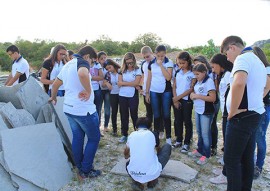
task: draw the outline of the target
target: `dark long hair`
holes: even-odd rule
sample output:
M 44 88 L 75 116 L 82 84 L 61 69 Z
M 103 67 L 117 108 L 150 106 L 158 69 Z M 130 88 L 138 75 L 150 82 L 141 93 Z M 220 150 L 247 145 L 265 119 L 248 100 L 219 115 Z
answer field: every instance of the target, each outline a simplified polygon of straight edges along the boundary
M 113 66 L 117 73 L 117 71 L 122 67 L 120 65 L 111 59 L 107 59 L 104 66 L 105 66 L 105 67 L 109 65 Z
M 270 66 L 270 65 L 267 59 L 265 54 L 264 53 L 262 49 L 256 46 L 254 48 L 253 46 L 253 51 L 256 56 L 262 61 L 265 66 L 266 67 Z
M 60 50 L 67 50 L 64 45 L 60 44 L 59 44 L 55 46 L 52 52 L 46 59 L 46 60 L 50 60 L 53 66 L 54 66 L 54 64 L 57 60 L 57 55 Z M 64 65 L 66 62 L 66 60 L 64 59 L 62 61 Z
M 232 63 L 226 59 L 228 58 L 223 54 L 219 53 L 217 54 L 216 54 L 211 58 L 210 63 L 216 64 L 220 65 L 220 67 L 227 71 L 230 71 L 231 72 L 233 67 L 233 63 Z

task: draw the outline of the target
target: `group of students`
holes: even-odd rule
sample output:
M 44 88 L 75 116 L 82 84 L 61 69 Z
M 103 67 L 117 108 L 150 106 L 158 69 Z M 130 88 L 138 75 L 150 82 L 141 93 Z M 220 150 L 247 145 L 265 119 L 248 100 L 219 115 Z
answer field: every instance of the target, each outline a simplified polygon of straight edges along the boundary
M 64 111 L 69 121 L 73 134 L 72 148 L 76 165 L 81 177 L 91 177 L 100 175 L 101 171 L 93 169 L 93 162 L 100 137 L 100 124 L 102 103 L 104 102 L 104 132 L 108 131 L 109 118 L 111 114 L 113 135 L 117 135 L 117 119 L 118 107 L 120 108 L 121 132 L 122 136 L 118 141 L 122 143 L 127 142 L 128 147 L 134 136 L 128 136 L 130 114 L 134 129 L 149 129 L 153 125 L 153 130 L 158 140 L 164 138 L 164 128 L 166 137 L 166 159 L 159 170 L 163 168 L 167 162 L 170 152 L 168 145 L 173 148 L 180 148 L 180 153 L 186 153 L 191 157 L 198 158 L 197 164 L 205 165 L 210 157 L 217 154 L 218 133 L 217 116 L 220 108 L 222 113 L 223 148 L 225 165 L 220 175 L 209 180 L 214 184 L 228 183 L 228 190 L 251 190 L 253 177 L 257 178 L 262 172 L 266 151 L 266 132 L 269 121 L 270 102 L 269 89 L 269 84 L 270 66 L 262 50 L 257 47 L 250 47 L 244 48 L 244 44 L 241 38 L 234 36 L 228 36 L 221 45 L 221 52 L 213 56 L 209 61 L 203 56 L 192 57 L 188 52 L 182 51 L 176 56 L 176 65 L 166 55 L 166 47 L 162 45 L 157 46 L 154 53 L 149 46 L 142 47 L 141 52 L 144 59 L 139 68 L 134 54 L 129 52 L 124 55 L 121 66 L 113 60 L 108 58 L 105 52 L 97 52 L 90 46 L 83 47 L 77 54 L 73 54 L 71 58 L 67 58 L 67 49 L 62 45 L 57 45 L 43 64 L 41 82 L 50 86 L 48 92 L 51 96 L 50 101 L 57 101 L 56 96 L 65 96 Z M 193 138 L 192 112 L 194 105 L 195 121 L 198 138 L 197 149 L 190 151 L 190 145 Z M 138 120 L 139 94 L 143 95 L 147 119 Z M 172 143 L 171 134 L 171 107 L 174 111 L 174 125 L 176 141 Z M 131 155 L 131 161 L 136 159 L 134 149 L 127 147 L 126 156 Z M 254 169 L 254 158 L 255 140 L 257 144 L 257 161 Z M 83 152 L 83 138 L 86 133 L 88 142 Z M 134 172 L 132 178 L 143 175 Z M 13 51 L 8 48 L 7 52 L 12 57 Z M 20 59 L 16 57 L 14 61 L 15 65 Z M 149 150 L 144 149 L 146 157 Z M 143 125 L 138 128 L 138 121 Z M 134 160 L 129 162 L 134 166 Z M 127 169 L 132 168 L 127 165 Z M 154 146 L 158 145 L 153 142 Z

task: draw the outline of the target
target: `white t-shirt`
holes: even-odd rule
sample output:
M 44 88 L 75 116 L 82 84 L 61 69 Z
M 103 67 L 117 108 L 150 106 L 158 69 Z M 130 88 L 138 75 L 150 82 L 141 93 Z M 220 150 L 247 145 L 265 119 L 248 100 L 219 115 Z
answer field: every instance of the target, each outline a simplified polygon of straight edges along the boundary
M 112 91 L 111 89 L 110 94 L 119 94 L 120 89 L 118 85 L 118 78 L 119 74 L 117 73 L 115 74 L 110 72 L 110 82 L 112 86 Z
M 166 88 L 167 83 L 166 79 L 163 74 L 160 66 L 156 63 L 156 59 L 154 59 L 149 65 L 148 69 L 151 71 L 152 76 L 151 80 L 150 91 L 158 93 L 164 93 Z M 163 61 L 163 65 L 167 71 L 168 68 L 173 68 L 174 66 L 173 62 L 167 58 L 166 57 L 164 63 Z M 168 84 L 171 86 L 171 83 Z
M 230 76 L 231 72 L 227 71 L 226 70 L 222 77 L 220 81 L 219 88 L 220 105 L 220 106 L 222 113 L 223 114 L 224 114 L 225 100 L 225 94 L 230 84 Z
M 107 86 L 103 87 L 102 84 L 103 86 L 103 80 L 101 81 L 99 81 L 100 86 L 101 90 L 108 90 L 108 87 Z M 108 71 L 106 70 L 107 69 L 102 67 L 103 76 L 105 76 L 106 75 Z
M 156 141 L 154 134 L 150 131 L 148 130 L 140 129 L 137 131 L 132 132 L 128 138 L 127 143 L 127 145 L 130 149 L 130 161 L 128 167 L 127 165 L 127 169 L 131 177 L 136 181 L 141 183 L 145 183 L 153 180 L 159 177 L 161 173 L 162 169 L 162 166 L 158 160 L 158 159 L 157 155 L 155 151 Z
M 17 84 L 26 80 L 29 76 L 29 65 L 27 61 L 28 60 L 25 60 L 22 56 L 17 59 L 17 60 L 13 62 L 12 67 L 12 71 L 11 73 L 13 78 L 15 76 L 17 72 L 21 73 L 22 74 L 13 84 L 13 86 Z
M 60 61 L 60 63 L 55 62 L 54 65 L 54 66 L 50 74 L 50 80 L 52 80 L 56 79 L 58 75 L 62 69 L 64 65 L 62 61 Z M 59 90 L 64 90 L 64 88 L 62 84 L 59 88 Z M 50 84 L 49 87 L 50 90 L 52 88 L 52 84 Z
M 195 84 L 194 89 L 195 94 L 204 95 L 202 96 L 207 96 L 209 92 L 214 90 L 215 92 L 215 87 L 214 82 L 211 78 L 207 76 L 204 80 Z M 214 112 L 214 108 L 213 103 L 207 102 L 206 102 L 203 100 L 199 99 L 195 99 L 194 101 L 193 99 L 195 111 L 196 112 L 199 114 L 210 114 Z
M 247 79 L 245 91 L 240 105 L 239 108 L 242 109 L 248 109 L 248 111 L 254 111 L 260 114 L 264 113 L 265 109 L 264 108 L 263 98 L 264 88 L 266 86 L 267 74 L 266 69 L 264 65 L 258 57 L 252 52 L 246 52 L 246 53 L 239 55 L 234 62 L 233 68 L 230 77 L 230 87 L 233 87 L 232 86 L 234 75 L 237 71 L 244 71 L 248 74 Z M 231 92 L 232 88 L 230 88 L 230 90 L 227 99 L 226 105 L 228 113 L 230 112 L 230 108 L 232 96 Z
M 85 101 L 81 101 L 79 97 L 78 96 L 80 92 L 84 90 L 84 89 L 79 79 L 78 73 L 78 69 L 81 67 L 85 67 L 89 69 L 90 67 L 87 61 L 83 60 L 83 58 L 78 55 L 74 55 L 74 58 L 66 64 L 65 64 L 63 68 L 57 77 L 58 79 L 62 80 L 65 91 L 63 110 L 65 112 L 73 115 L 80 116 L 86 116 L 88 112 L 89 113 L 92 114 L 96 112 L 96 107 L 94 103 L 94 94 L 93 89 L 91 83 L 91 77 L 89 72 L 91 90 L 91 94 L 89 100 Z
M 182 94 L 186 91 L 190 89 L 192 84 L 192 81 L 195 77 L 194 73 L 192 71 L 188 71 L 185 73 L 184 74 L 183 70 L 180 70 L 176 71 L 175 75 L 176 83 L 176 95 L 178 96 Z M 184 97 L 181 99 L 188 100 L 188 95 Z
M 131 71 L 127 70 L 127 71 L 122 73 L 122 76 L 123 82 L 131 82 L 135 81 L 137 76 L 141 76 L 141 71 L 139 68 Z M 133 97 L 135 93 L 135 87 L 129 86 L 122 86 L 120 87 L 119 96 L 128 97 Z
M 91 67 L 90 68 L 90 73 L 92 77 L 95 76 L 99 76 L 99 72 L 102 68 L 99 62 L 98 64 L 97 62 Z M 96 81 L 92 80 L 92 86 L 94 91 L 96 90 L 100 90 L 98 89 L 100 88 L 99 81 Z
M 149 63 L 146 61 L 145 60 L 142 64 L 141 69 L 141 71 L 144 76 L 143 86 L 142 91 L 143 89 L 143 95 L 145 95 L 146 91 L 145 93 L 146 89 L 146 85 L 148 76 L 148 67 Z

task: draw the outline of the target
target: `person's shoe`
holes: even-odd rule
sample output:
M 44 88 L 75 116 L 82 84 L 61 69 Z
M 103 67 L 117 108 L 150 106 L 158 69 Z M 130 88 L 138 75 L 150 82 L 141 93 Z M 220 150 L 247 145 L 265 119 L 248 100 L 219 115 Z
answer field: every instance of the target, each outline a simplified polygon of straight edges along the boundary
M 212 171 L 212 173 L 216 175 L 217 176 L 221 174 L 222 173 L 222 169 L 220 168 L 214 168 Z
M 180 151 L 182 153 L 188 153 L 189 149 L 189 145 L 185 144 L 184 144 Z
M 117 132 L 113 131 L 115 132 L 112 132 L 112 136 L 117 137 L 117 135 L 118 137 Z
M 212 184 L 227 184 L 227 177 L 225 176 L 221 173 L 220 175 L 213 178 L 211 178 L 209 179 Z
M 126 136 L 122 136 L 119 140 L 119 143 L 125 143 L 127 141 L 127 137 Z
M 159 132 L 159 139 L 164 139 L 165 137 L 165 136 L 164 132 Z
M 166 140 L 166 144 L 167 143 L 170 145 L 172 145 L 171 138 L 167 138 Z
M 104 137 L 104 131 L 102 130 L 100 130 L 100 133 L 101 137 Z
M 254 170 L 254 174 L 253 179 L 255 179 L 259 178 L 259 177 L 261 174 L 262 173 L 262 169 L 261 169 L 257 166 L 255 166 Z
M 83 179 L 96 177 L 100 175 L 101 175 L 101 171 L 99 170 L 91 169 L 89 173 L 85 173 L 81 171 L 79 173 L 80 179 L 82 179 L 83 181 Z
M 104 132 L 109 132 L 109 128 L 108 127 L 104 127 Z
M 193 150 L 192 152 L 188 152 L 188 156 L 196 158 L 197 157 L 202 157 L 202 153 L 201 155 L 197 150 Z
M 217 148 L 212 148 L 211 151 L 211 156 L 216 156 L 217 154 Z
M 208 158 L 205 157 L 207 156 L 204 156 L 200 157 L 200 158 L 197 162 L 198 165 L 203 165 L 207 163 L 208 162 Z
M 178 142 L 176 141 L 173 145 L 172 143 L 172 148 L 177 148 L 182 146 L 182 142 Z
M 217 162 L 222 165 L 224 166 L 224 162 L 223 155 Z
M 158 178 L 155 179 L 147 183 L 147 187 L 150 188 L 154 188 L 158 183 Z

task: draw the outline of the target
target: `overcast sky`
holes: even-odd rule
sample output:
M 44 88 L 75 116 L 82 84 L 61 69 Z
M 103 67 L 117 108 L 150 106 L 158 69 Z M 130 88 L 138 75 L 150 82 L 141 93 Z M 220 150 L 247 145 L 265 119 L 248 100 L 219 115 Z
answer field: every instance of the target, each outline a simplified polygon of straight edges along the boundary
M 270 39 L 270 1 L 262 0 L 94 0 L 42 0 L 13 0 L 11 1 L 1 1 L 0 4 L 1 9 L 0 14 L 0 42 L 14 42 L 19 36 L 23 39 L 32 41 L 35 39 L 53 40 L 63 42 L 84 42 L 86 38 L 90 41 L 97 39 L 103 34 L 107 35 L 114 40 L 131 42 L 140 34 L 151 32 L 155 33 L 162 38 L 165 43 L 182 48 L 198 45 L 205 45 L 209 39 L 213 39 L 218 46 L 227 35 L 238 35 L 249 45 L 258 40 Z

